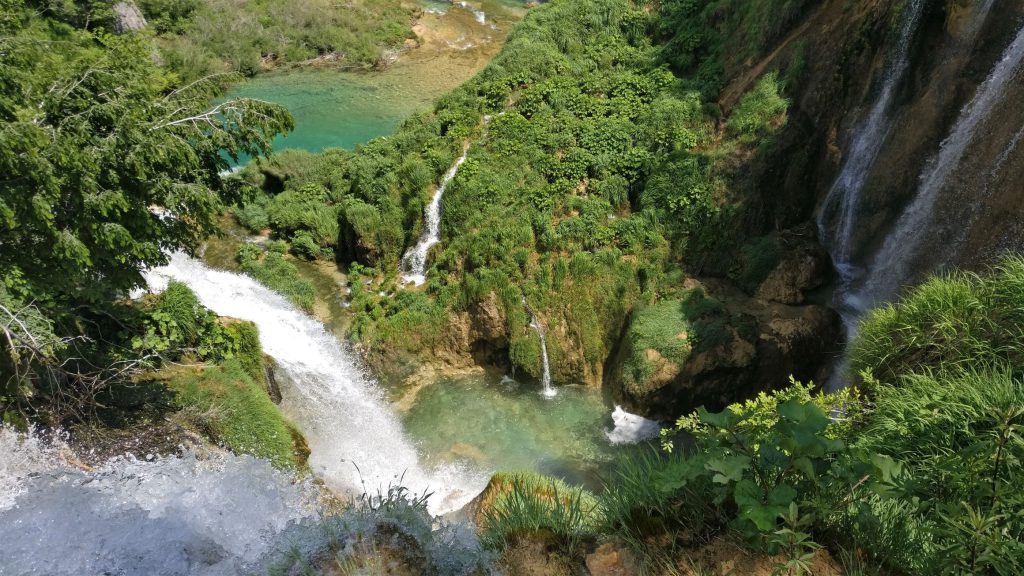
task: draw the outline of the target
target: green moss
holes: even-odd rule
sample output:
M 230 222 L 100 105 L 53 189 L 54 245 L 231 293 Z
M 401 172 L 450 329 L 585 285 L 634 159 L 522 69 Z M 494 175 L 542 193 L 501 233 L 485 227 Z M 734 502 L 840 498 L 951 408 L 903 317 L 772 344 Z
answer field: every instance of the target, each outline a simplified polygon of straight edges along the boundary
M 235 349 L 234 356 L 243 369 L 254 381 L 259 382 L 265 378 L 265 364 L 263 352 L 259 339 L 258 329 L 254 323 L 246 321 L 234 321 L 227 325 L 227 330 L 235 342 Z
M 708 296 L 700 288 L 688 291 L 683 298 L 662 300 L 652 305 L 642 307 L 632 315 L 626 337 L 626 352 L 622 375 L 624 384 L 636 394 L 648 392 L 659 363 L 666 362 L 679 367 L 685 364 L 693 353 L 704 351 L 729 342 L 733 338 L 732 319 L 722 303 Z
M 749 293 L 753 293 L 775 268 L 784 254 L 784 249 L 780 240 L 774 236 L 765 236 L 753 240 L 745 244 L 740 248 L 738 260 L 734 269 L 728 274 L 740 287 Z
M 182 410 L 182 417 L 213 441 L 237 453 L 243 453 L 266 459 L 281 468 L 293 468 L 304 465 L 305 455 L 304 443 L 292 424 L 287 421 L 270 399 L 260 380 L 254 380 L 238 359 L 230 359 L 221 364 L 175 375 L 168 384 Z

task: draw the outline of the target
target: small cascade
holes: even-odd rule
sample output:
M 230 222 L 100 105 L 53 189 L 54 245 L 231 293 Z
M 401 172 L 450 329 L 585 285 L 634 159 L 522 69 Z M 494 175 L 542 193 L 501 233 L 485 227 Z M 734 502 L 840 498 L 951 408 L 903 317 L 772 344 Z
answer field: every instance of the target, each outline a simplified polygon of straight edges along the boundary
M 620 406 L 616 405 L 612 415 L 613 429 L 606 431 L 606 436 L 612 445 L 620 445 L 635 444 L 658 437 L 662 429 L 658 422 L 628 412 Z
M 938 153 L 929 162 L 920 177 L 918 191 L 886 238 L 874 261 L 865 285 L 865 292 L 873 301 L 882 302 L 894 299 L 906 283 L 913 281 L 911 268 L 934 227 L 941 226 L 936 220 L 935 206 L 950 177 L 958 168 L 969 146 L 978 136 L 978 130 L 990 116 L 994 107 L 1000 102 L 1007 87 L 1018 76 L 1024 56 L 1024 28 L 1022 28 L 973 98 L 963 109 L 949 136 L 944 140 Z M 963 222 L 956 222 L 949 225 L 962 226 Z
M 878 94 L 867 115 L 854 133 L 846 151 L 846 159 L 820 210 L 817 223 L 822 242 L 830 254 L 840 280 L 835 303 L 849 332 L 863 308 L 853 291 L 861 272 L 853 262 L 853 244 L 861 193 L 872 168 L 892 128 L 891 116 L 894 98 L 910 66 L 910 50 L 925 4 L 925 0 L 913 0 L 905 7 L 898 40 L 891 60 L 882 80 Z
M 542 373 L 542 393 L 545 397 L 554 398 L 557 394 L 557 390 L 553 387 L 551 378 L 548 351 L 547 349 L 545 331 L 543 326 L 532 309 L 527 303 L 524 296 L 522 301 L 529 315 L 530 320 L 529 325 L 537 334 L 541 343 Z
M 456 175 L 459 169 L 467 158 L 469 148 L 468 143 L 464 148 L 462 154 L 444 176 L 424 213 L 425 228 L 417 244 L 411 248 L 403 257 L 401 268 L 403 279 L 418 286 L 425 282 L 426 267 L 429 250 L 440 241 L 440 231 L 442 200 L 447 186 Z
M 428 470 L 421 465 L 416 448 L 406 436 L 398 418 L 387 403 L 380 388 L 366 372 L 356 354 L 340 342 L 319 322 L 302 313 L 279 295 L 246 276 L 213 269 L 182 254 L 175 254 L 168 265 L 148 273 L 146 278 L 153 289 L 160 290 L 170 278 L 183 282 L 192 289 L 203 304 L 220 315 L 252 321 L 258 326 L 262 346 L 283 370 L 281 409 L 301 428 L 311 450 L 310 467 L 330 488 L 349 493 L 375 492 L 400 483 L 414 493 L 434 492 L 429 502 L 433 512 L 440 513 L 459 508 L 480 491 L 486 483 L 486 477 L 455 466 Z

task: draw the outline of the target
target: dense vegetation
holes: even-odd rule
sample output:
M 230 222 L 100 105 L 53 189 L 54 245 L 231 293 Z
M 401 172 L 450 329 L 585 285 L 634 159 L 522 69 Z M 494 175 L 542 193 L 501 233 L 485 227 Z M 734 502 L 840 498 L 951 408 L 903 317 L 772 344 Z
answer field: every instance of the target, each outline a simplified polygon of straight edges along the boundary
M 813 553 L 825 546 L 840 561 L 846 574 L 938 574 L 1005 575 L 1024 571 L 1024 383 L 1019 365 L 1006 361 L 1023 350 L 1015 317 L 1021 308 L 1024 259 L 1010 258 L 987 277 L 958 275 L 933 279 L 910 294 L 905 302 L 878 310 L 869 316 L 852 348 L 867 381 L 865 387 L 836 394 L 815 394 L 812 387 L 797 384 L 712 414 L 702 409 L 681 419 L 665 439 L 665 453 L 644 455 L 623 464 L 609 479 L 595 506 L 579 495 L 557 501 L 549 496 L 559 486 L 534 478 L 519 483 L 513 495 L 524 491 L 528 494 L 496 502 L 488 539 L 499 548 L 526 534 L 549 534 L 551 546 L 570 556 L 581 553 L 579 543 L 595 538 L 616 538 L 637 550 L 648 563 L 679 556 L 679 549 L 694 552 L 715 538 L 731 534 L 750 548 L 778 555 L 777 574 L 807 574 Z M 968 347 L 946 346 L 942 338 L 917 337 L 941 329 L 950 341 L 969 339 Z
M 239 177 L 265 193 L 237 212 L 239 222 L 257 231 L 268 227 L 301 258 L 334 258 L 343 264 L 357 263 L 376 285 L 352 298 L 353 334 L 377 350 L 423 354 L 442 344 L 445 336 L 437 323 L 496 295 L 507 318 L 509 361 L 536 375 L 540 370 L 537 336 L 528 328 L 524 297 L 548 328 L 551 359 L 558 378 L 577 378 L 604 363 L 630 310 L 680 286 L 680 265 L 696 270 L 710 266 L 727 274 L 751 276 L 739 249 L 748 233 L 736 217 L 741 199 L 732 191 L 734 156 L 754 154 L 786 120 L 787 103 L 777 74 L 767 74 L 741 101 L 726 122 L 718 124 L 718 109 L 701 95 L 700 84 L 675 75 L 655 43 L 660 18 L 639 6 L 615 0 L 576 1 L 557 1 L 537 8 L 512 32 L 502 53 L 478 76 L 441 100 L 432 112 L 409 119 L 394 136 L 372 142 L 352 152 L 336 150 L 319 155 L 287 154 L 251 168 Z M 397 290 L 400 255 L 420 236 L 423 210 L 439 178 L 468 144 L 469 156 L 445 192 L 441 246 L 433 252 L 426 291 Z
M 252 325 L 224 323 L 202 306 L 185 286 L 172 283 L 164 295 L 135 302 L 126 299 L 129 291 L 144 286 L 143 270 L 164 264 L 175 249 L 193 253 L 213 230 L 223 205 L 241 201 L 241 189 L 225 184 L 218 174 L 228 167 L 228 156 L 265 153 L 272 138 L 292 124 L 282 108 L 253 100 L 232 100 L 210 107 L 224 86 L 209 79 L 184 85 L 152 60 L 153 44 L 143 35 L 112 36 L 101 31 L 111 17 L 108 3 L 57 3 L 8 0 L 0 4 L 0 169 L 0 384 L 0 412 L 4 420 L 23 424 L 34 419 L 53 424 L 86 421 L 118 405 L 118 395 L 141 395 L 140 388 L 160 387 L 152 371 L 169 362 L 222 364 L 202 377 L 219 385 L 198 390 L 188 378 L 172 381 L 179 407 L 205 416 L 211 437 L 232 447 L 244 446 L 283 465 L 291 465 L 292 435 L 262 389 L 264 360 Z
M 518 486 L 532 506 L 496 502 L 494 535 L 501 547 L 528 533 L 546 534 L 563 554 L 580 554 L 582 540 L 612 536 L 635 548 L 649 564 L 665 557 L 679 559 L 679 549 L 692 551 L 729 532 L 752 548 L 779 555 L 778 574 L 807 574 L 813 553 L 825 545 L 848 574 L 1017 574 L 1024 569 L 1024 382 L 1018 365 L 1007 361 L 1022 352 L 1016 321 L 1024 295 L 1019 282 L 1024 276 L 1024 259 L 1008 258 L 988 277 L 960 275 L 932 279 L 909 295 L 905 302 L 882 308 L 868 317 L 851 349 L 866 381 L 862 389 L 850 388 L 839 394 L 815 395 L 813 387 L 799 384 L 714 413 L 702 410 L 680 419 L 673 430 L 665 430 L 665 453 L 642 455 L 624 464 L 608 480 L 596 504 L 566 506 L 566 502 L 586 502 L 584 495 L 560 502 L 544 496 L 557 488 L 535 478 Z M 942 338 L 922 335 L 942 328 L 955 318 L 985 329 L 968 332 L 964 323 L 951 328 L 969 339 L 967 346 L 945 345 Z M 523 528 L 513 536 L 504 535 L 514 526 Z
M 325 0 L 248 0 L 241 2 L 225 0 L 140 0 L 139 5 L 155 31 L 162 56 L 168 66 L 188 81 L 215 73 L 229 71 L 250 75 L 273 65 L 304 62 L 318 57 L 328 57 L 333 62 L 346 67 L 366 67 L 383 64 L 386 50 L 395 48 L 412 35 L 411 26 L 415 12 L 399 0 L 359 0 L 342 4 Z

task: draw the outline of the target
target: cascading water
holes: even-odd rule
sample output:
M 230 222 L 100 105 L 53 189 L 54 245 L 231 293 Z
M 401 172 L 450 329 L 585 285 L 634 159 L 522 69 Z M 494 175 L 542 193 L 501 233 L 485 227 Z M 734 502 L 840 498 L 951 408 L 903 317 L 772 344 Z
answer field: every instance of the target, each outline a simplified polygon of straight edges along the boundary
M 4 544 L 0 574 L 45 574 L 58 576 L 86 574 L 227 575 L 262 572 L 263 559 L 276 547 L 279 536 L 294 523 L 314 516 L 313 489 L 306 483 L 294 483 L 292 476 L 273 469 L 268 462 L 219 452 L 200 458 L 189 452 L 182 457 L 116 458 L 94 469 L 72 466 L 63 457 L 69 450 L 0 426 L 0 541 Z
M 833 301 L 835 307 L 842 319 L 847 341 L 854 337 L 857 319 L 866 309 L 856 286 L 863 273 L 853 262 L 853 244 L 861 193 L 872 168 L 891 130 L 893 102 L 897 91 L 910 66 L 910 48 L 923 12 L 925 0 L 913 0 L 905 9 L 894 53 L 886 70 L 878 94 L 867 115 L 854 133 L 846 153 L 847 158 L 826 197 L 818 216 L 817 223 L 822 243 L 829 252 L 839 279 Z M 846 358 L 835 368 L 826 388 L 832 391 L 845 386 Z
M 204 305 L 221 315 L 252 321 L 258 326 L 263 350 L 277 361 L 291 385 L 282 385 L 282 410 L 294 420 L 307 439 L 311 452 L 309 463 L 313 471 L 331 488 L 351 493 L 374 492 L 391 484 L 401 484 L 416 493 L 432 492 L 431 509 L 436 513 L 457 509 L 467 502 L 486 485 L 486 476 L 455 467 L 426 470 L 420 465 L 417 450 L 406 437 L 398 419 L 387 404 L 379 388 L 366 373 L 355 354 L 340 343 L 322 324 L 299 311 L 279 295 L 246 276 L 212 269 L 184 255 L 175 254 L 168 265 L 147 274 L 150 286 L 157 290 L 171 278 L 187 284 Z
M 947 188 L 947 181 L 959 166 L 969 145 L 976 139 L 978 129 L 990 116 L 994 106 L 1000 102 L 1007 87 L 1019 74 L 1024 55 L 1024 28 L 1022 28 L 983 84 L 978 89 L 974 97 L 963 109 L 949 136 L 944 140 L 937 155 L 930 160 L 921 176 L 917 193 L 886 238 L 874 261 L 864 289 L 870 298 L 879 302 L 894 299 L 905 283 L 911 280 L 909 268 L 920 253 L 923 241 L 930 236 L 929 230 L 937 226 L 935 208 L 942 191 Z M 950 225 L 963 226 L 962 221 Z
M 466 144 L 461 155 L 444 176 L 425 211 L 424 218 L 425 228 L 417 244 L 411 248 L 402 258 L 402 265 L 403 279 L 407 282 L 411 282 L 418 286 L 425 282 L 426 267 L 429 250 L 440 241 L 440 231 L 442 200 L 446 188 L 467 158 L 469 147 Z
M 536 315 L 523 298 L 522 301 L 528 313 L 530 321 L 529 325 L 538 335 L 541 345 L 542 373 L 542 394 L 547 397 L 551 398 L 557 396 L 557 390 L 553 387 L 551 378 L 548 351 L 547 348 L 545 330 Z
M 861 272 L 853 262 L 853 243 L 860 197 L 866 180 L 891 129 L 892 104 L 898 89 L 909 68 L 910 47 L 923 11 L 925 0 L 912 0 L 905 10 L 893 56 L 883 77 L 880 90 L 867 115 L 854 133 L 847 150 L 846 159 L 820 210 L 817 223 L 822 241 L 829 252 L 840 280 L 835 299 L 836 308 L 842 315 L 848 334 L 852 332 L 855 320 L 863 310 L 854 286 Z

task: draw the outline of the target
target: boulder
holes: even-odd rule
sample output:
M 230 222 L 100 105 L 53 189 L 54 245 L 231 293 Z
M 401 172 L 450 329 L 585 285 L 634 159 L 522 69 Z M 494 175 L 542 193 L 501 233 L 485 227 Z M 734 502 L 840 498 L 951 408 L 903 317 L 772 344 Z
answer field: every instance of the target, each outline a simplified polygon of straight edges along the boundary
M 665 300 L 634 313 L 617 355 L 613 360 L 608 382 L 614 397 L 632 412 L 659 419 L 672 419 L 701 406 L 716 410 L 766 389 L 780 388 L 788 384 L 791 375 L 803 381 L 815 380 L 824 360 L 839 349 L 840 323 L 833 310 L 817 305 L 793 306 L 752 298 L 725 281 L 708 280 L 676 300 Z
M 812 235 L 804 236 L 791 235 L 784 239 L 785 253 L 776 265 L 756 289 L 753 296 L 757 299 L 785 304 L 802 304 L 805 300 L 805 293 L 823 286 L 827 281 L 832 271 L 828 255 Z
M 114 19 L 113 28 L 116 33 L 121 34 L 141 30 L 148 25 L 140 9 L 131 1 L 121 1 L 113 4 L 112 8 L 114 15 Z
M 592 576 L 631 576 L 639 573 L 635 560 L 628 549 L 618 547 L 611 543 L 604 543 L 592 553 L 586 556 L 585 562 L 588 570 Z

